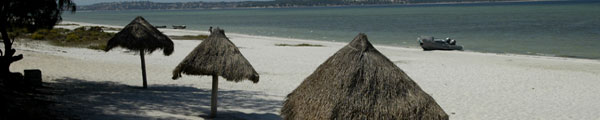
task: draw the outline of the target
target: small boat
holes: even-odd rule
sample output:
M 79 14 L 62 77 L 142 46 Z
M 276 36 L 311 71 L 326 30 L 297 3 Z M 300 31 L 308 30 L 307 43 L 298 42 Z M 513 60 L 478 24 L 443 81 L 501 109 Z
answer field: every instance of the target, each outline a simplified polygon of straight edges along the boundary
M 184 29 L 187 27 L 184 25 L 172 25 L 173 29 Z
M 167 28 L 167 26 L 163 25 L 159 26 L 153 26 L 156 28 Z
M 455 40 L 449 38 L 443 39 L 435 39 L 434 37 L 428 36 L 420 36 L 422 37 L 418 37 L 418 41 L 423 50 L 463 50 L 463 46 L 457 45 Z

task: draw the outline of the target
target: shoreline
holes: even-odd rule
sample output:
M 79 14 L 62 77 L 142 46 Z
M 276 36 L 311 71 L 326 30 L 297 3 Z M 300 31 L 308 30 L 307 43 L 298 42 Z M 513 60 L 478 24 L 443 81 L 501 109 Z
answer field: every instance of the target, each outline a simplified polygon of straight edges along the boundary
M 512 56 L 522 57 L 537 58 L 549 59 L 562 60 L 572 60 L 591 61 L 600 62 L 600 59 L 587 58 L 583 57 L 563 57 L 554 55 L 534 54 L 529 54 L 507 53 L 503 53 L 483 52 L 467 50 L 468 51 L 447 51 L 454 53 L 463 53 L 478 54 L 489 55 Z M 228 36 L 232 35 L 234 36 L 238 36 L 252 38 L 260 38 L 276 40 L 287 41 L 301 42 L 303 41 L 312 43 L 331 44 L 344 45 L 348 43 L 343 42 L 329 41 L 319 40 L 307 39 L 289 38 L 270 36 L 251 35 L 239 33 L 227 33 Z M 158 30 L 163 30 L 176 31 L 183 32 L 178 34 L 176 34 L 180 36 L 185 35 L 196 35 L 201 34 L 208 35 L 208 32 L 204 31 L 187 29 L 179 29 L 161 28 Z M 80 26 L 101 26 L 117 28 L 123 28 L 123 26 L 91 23 L 84 22 L 66 21 L 62 21 L 61 24 L 77 24 Z M 402 46 L 392 46 L 390 45 L 372 44 L 378 47 L 381 47 L 391 49 L 407 50 L 414 51 L 422 51 L 422 49 L 417 47 L 417 48 L 408 47 Z M 439 49 L 435 51 L 440 51 Z

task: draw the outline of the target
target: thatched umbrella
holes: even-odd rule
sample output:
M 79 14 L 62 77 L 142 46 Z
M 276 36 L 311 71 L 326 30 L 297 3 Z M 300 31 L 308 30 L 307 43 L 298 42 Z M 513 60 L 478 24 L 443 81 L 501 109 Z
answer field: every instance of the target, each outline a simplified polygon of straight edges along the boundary
M 140 52 L 142 70 L 143 82 L 143 88 L 147 88 L 146 74 L 145 67 L 145 60 L 144 55 L 146 51 L 150 53 L 158 49 L 163 49 L 163 53 L 168 56 L 173 53 L 174 47 L 172 40 L 157 29 L 149 23 L 142 17 L 138 16 L 130 23 L 126 26 L 112 38 L 108 42 L 105 51 L 108 51 L 118 46 L 123 47 L 127 49 L 138 51 Z
M 366 35 L 361 33 L 351 42 L 328 59 L 322 64 L 296 88 L 293 92 L 288 95 L 281 110 L 281 114 L 284 119 L 305 120 L 327 119 L 350 120 L 358 119 L 362 120 L 367 119 L 372 119 L 376 120 L 383 119 L 430 120 L 444 120 L 449 119 L 447 115 L 431 96 L 424 92 L 414 81 L 392 62 L 378 51 L 372 45 L 368 40 Z
M 219 28 L 214 28 L 208 38 L 198 45 L 173 71 L 173 79 L 181 78 L 181 73 L 192 75 L 208 75 L 212 76 L 211 110 L 210 117 L 216 117 L 217 104 L 218 76 L 222 76 L 228 81 L 238 82 L 247 79 L 256 84 L 259 80 L 259 76 L 252 66 L 240 52 L 238 48 L 227 38 L 223 30 Z

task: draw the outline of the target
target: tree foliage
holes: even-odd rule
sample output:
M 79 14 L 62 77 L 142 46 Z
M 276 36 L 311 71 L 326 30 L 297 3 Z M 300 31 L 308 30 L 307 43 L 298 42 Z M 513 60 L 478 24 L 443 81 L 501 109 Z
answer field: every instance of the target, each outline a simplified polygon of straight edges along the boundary
M 3 0 L 0 4 L 0 30 L 4 46 L 4 50 L 0 50 L 0 75 L 6 76 L 6 74 L 10 74 L 9 68 L 11 63 L 22 59 L 22 55 L 13 56 L 16 51 L 12 47 L 14 40 L 8 33 L 8 31 L 12 31 L 16 29 L 25 28 L 30 29 L 27 31 L 34 31 L 37 29 L 50 29 L 55 25 L 62 20 L 61 15 L 63 11 L 68 11 L 75 12 L 76 8 L 74 2 L 70 0 Z
M 70 0 L 3 0 L 0 10 L 0 19 L 7 28 L 18 28 L 25 27 L 31 29 L 37 29 L 42 28 L 51 29 L 55 25 L 62 20 L 61 15 L 63 11 L 68 10 L 75 12 L 76 8 L 74 3 Z

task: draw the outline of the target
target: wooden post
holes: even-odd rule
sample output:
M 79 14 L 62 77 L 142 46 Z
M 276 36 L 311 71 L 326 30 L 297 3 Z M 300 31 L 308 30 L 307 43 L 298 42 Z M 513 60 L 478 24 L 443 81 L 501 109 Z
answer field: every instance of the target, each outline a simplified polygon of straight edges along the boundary
M 28 86 L 29 84 L 29 87 L 41 87 L 42 85 L 42 74 L 41 70 L 37 69 L 25 69 L 24 72 L 24 83 L 25 81 Z
M 141 62 L 142 71 L 143 79 L 143 87 L 144 89 L 147 88 L 147 81 L 146 74 L 145 61 L 144 54 L 144 50 L 140 50 Z
M 217 75 L 213 75 L 212 78 L 212 84 L 211 101 L 211 109 L 210 118 L 214 118 L 216 117 L 217 109 L 217 100 L 218 92 L 217 94 L 218 88 L 218 77 Z

